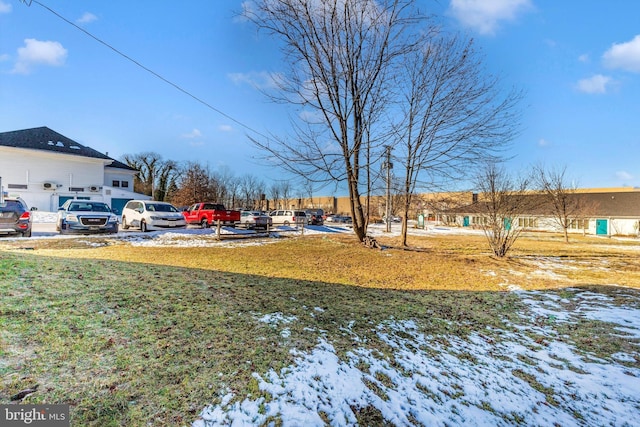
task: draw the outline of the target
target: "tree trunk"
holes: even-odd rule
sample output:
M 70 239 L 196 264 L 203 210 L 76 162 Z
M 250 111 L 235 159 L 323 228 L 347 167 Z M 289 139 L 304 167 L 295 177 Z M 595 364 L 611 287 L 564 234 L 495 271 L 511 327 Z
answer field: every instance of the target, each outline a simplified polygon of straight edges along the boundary
M 349 190 L 352 219 L 353 229 L 359 241 L 362 243 L 366 235 L 366 224 L 359 192 L 357 182 L 350 178 L 349 183 Z

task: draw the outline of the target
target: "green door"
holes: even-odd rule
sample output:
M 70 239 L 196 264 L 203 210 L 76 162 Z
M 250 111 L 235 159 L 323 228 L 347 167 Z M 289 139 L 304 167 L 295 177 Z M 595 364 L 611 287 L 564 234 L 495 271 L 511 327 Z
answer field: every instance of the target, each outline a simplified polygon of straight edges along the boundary
M 112 198 L 111 203 L 111 208 L 113 212 L 119 215 L 122 213 L 122 210 L 126 203 L 132 199 L 116 198 Z
M 470 220 L 469 216 L 465 216 L 464 218 L 463 216 L 463 225 L 464 227 L 468 227 L 470 224 Z
M 596 222 L 596 235 L 608 235 L 608 221 L 605 219 L 597 219 Z

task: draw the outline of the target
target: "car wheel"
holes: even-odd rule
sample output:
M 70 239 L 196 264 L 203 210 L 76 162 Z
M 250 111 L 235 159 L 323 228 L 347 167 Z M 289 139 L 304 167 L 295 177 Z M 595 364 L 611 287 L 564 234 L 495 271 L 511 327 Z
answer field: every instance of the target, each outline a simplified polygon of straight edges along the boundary
M 142 232 L 147 232 L 148 230 L 146 222 L 143 219 L 140 223 L 140 228 Z
M 291 225 L 290 224 L 290 222 L 288 221 L 284 221 L 284 225 L 287 226 Z
M 201 222 L 201 227 L 204 229 L 208 228 L 208 222 L 206 218 L 203 218 Z
M 129 226 L 126 221 L 126 217 L 123 216 L 122 219 L 122 228 L 126 230 L 129 229 Z
M 32 236 L 32 232 L 31 229 L 27 231 L 22 233 L 22 237 L 27 237 L 27 238 Z

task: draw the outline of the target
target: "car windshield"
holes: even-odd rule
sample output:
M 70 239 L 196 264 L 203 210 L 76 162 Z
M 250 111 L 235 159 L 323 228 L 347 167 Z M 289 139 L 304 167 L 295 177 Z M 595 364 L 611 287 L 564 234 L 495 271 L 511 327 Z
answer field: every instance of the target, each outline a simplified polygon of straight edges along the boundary
M 71 211 L 76 211 L 97 212 L 110 212 L 109 206 L 104 203 L 89 203 L 82 202 L 78 203 L 70 203 L 68 210 Z
M 179 212 L 175 207 L 169 204 L 149 203 L 145 203 L 146 207 L 148 211 L 165 212 Z

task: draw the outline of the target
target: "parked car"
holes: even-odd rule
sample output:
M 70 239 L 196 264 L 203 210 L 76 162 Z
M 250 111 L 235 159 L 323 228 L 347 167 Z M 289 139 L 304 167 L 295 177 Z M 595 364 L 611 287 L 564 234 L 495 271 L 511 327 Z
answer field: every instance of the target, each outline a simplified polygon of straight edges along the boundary
M 306 222 L 306 215 L 304 211 L 298 210 L 276 210 L 269 213 L 270 218 L 271 216 L 274 225 L 278 225 L 280 224 L 288 226 L 291 225 L 304 225 Z
M 131 227 L 138 228 L 142 231 L 175 228 L 181 228 L 186 227 L 186 221 L 182 213 L 175 207 L 169 203 L 165 202 L 142 200 L 130 200 L 124 207 L 122 213 L 122 228 L 126 230 Z
M 266 228 L 272 225 L 273 221 L 271 217 L 259 211 L 255 211 L 243 210 L 241 213 L 240 225 L 248 229 L 261 228 Z
M 329 215 L 325 218 L 327 222 L 338 223 L 349 224 L 352 222 L 352 218 L 350 216 L 338 215 Z
M 306 209 L 305 212 L 307 219 L 307 224 L 314 225 L 323 225 L 324 221 L 324 210 L 322 209 Z
M 108 205 L 103 202 L 87 200 L 74 200 L 72 199 L 65 202 L 58 210 L 56 224 L 56 230 L 62 234 L 69 233 L 78 233 L 82 234 L 99 233 L 118 233 L 118 219 L 117 215 L 113 213 Z
M 32 231 L 32 215 L 25 202 L 20 198 L 13 198 L 5 197 L 0 199 L 0 235 L 20 235 L 23 237 L 31 237 Z
M 394 215 L 390 217 L 391 221 L 391 222 L 398 223 L 402 222 L 402 218 L 400 216 Z M 385 224 L 386 222 L 386 216 L 383 216 L 382 220 Z

